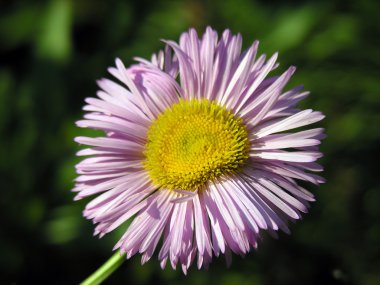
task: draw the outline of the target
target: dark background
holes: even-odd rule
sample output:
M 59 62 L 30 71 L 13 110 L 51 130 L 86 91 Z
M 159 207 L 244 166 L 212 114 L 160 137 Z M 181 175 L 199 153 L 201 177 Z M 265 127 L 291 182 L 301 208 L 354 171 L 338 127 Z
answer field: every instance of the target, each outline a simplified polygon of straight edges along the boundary
M 291 225 L 292 235 L 281 234 L 277 241 L 265 234 L 257 252 L 253 252 L 244 258 L 234 256 L 232 268 L 226 269 L 223 258 L 216 259 L 208 271 L 192 268 L 188 276 L 168 268 L 162 272 L 156 259 L 141 267 L 139 256 L 125 263 L 105 284 L 257 284 L 380 284 L 380 191 L 379 187 L 380 89 L 380 1 L 250 1 L 246 0 L 206 1 L 79 1 L 59 0 L 55 1 L 1 1 L 0 8 L 0 194 L 0 284 L 77 284 L 110 257 L 112 247 L 121 234 L 120 230 L 100 240 L 92 236 L 93 226 L 80 215 L 86 201 L 73 202 L 72 182 L 75 177 L 74 166 L 78 161 L 74 154 L 80 147 L 72 141 L 75 135 L 92 134 L 73 125 L 82 116 L 83 98 L 95 95 L 96 88 L 95 80 L 108 75 L 106 69 L 119 56 L 129 65 L 133 56 L 147 57 L 164 46 L 158 39 L 165 38 L 177 40 L 180 33 L 192 26 L 203 32 L 206 25 L 211 25 L 220 32 L 226 27 L 243 34 L 245 48 L 255 39 L 261 40 L 260 51 L 270 54 L 280 50 L 280 73 L 291 63 L 299 67 L 290 85 L 302 84 L 313 93 L 301 106 L 323 111 L 328 116 L 320 125 L 325 126 L 328 136 L 321 147 L 326 156 L 320 161 L 325 167 L 324 175 L 328 182 L 318 189 L 311 187 L 317 198 L 308 215 L 296 225 Z

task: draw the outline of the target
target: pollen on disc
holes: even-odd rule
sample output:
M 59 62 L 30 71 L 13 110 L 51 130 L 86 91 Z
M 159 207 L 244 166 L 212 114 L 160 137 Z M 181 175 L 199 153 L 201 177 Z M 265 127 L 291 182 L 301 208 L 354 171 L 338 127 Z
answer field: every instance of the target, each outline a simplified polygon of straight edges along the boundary
M 249 143 L 248 134 L 242 120 L 225 108 L 207 100 L 203 99 L 186 101 L 181 100 L 163 112 L 150 126 L 145 147 L 145 157 L 144 166 L 153 182 L 159 187 L 173 189 L 180 189 L 193 191 L 206 183 L 226 174 L 238 172 L 245 163 L 248 157 L 248 149 Z

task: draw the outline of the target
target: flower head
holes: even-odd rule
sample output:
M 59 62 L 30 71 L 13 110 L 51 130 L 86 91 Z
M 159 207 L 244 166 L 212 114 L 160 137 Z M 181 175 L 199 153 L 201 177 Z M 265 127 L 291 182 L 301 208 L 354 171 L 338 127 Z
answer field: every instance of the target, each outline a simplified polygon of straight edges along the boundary
M 167 46 L 149 61 L 138 58 L 138 63 L 127 69 L 119 59 L 109 71 L 119 82 L 103 79 L 98 82 L 101 89 L 97 94 L 99 98 L 87 98 L 84 110 L 89 112 L 76 124 L 81 127 L 103 130 L 106 136 L 94 138 L 76 137 L 75 141 L 92 147 L 79 151 L 78 155 L 89 156 L 77 165 L 76 199 L 97 195 L 86 207 L 83 215 L 97 223 L 95 234 L 102 236 L 132 218 L 130 225 L 115 247 L 126 253 L 128 258 L 137 253 L 142 253 L 142 263 L 149 261 L 158 246 L 158 257 L 163 268 L 169 259 L 173 269 L 179 263 L 185 273 L 195 259 L 199 267 L 208 266 L 214 255 L 226 254 L 228 262 L 232 252 L 243 255 L 256 247 L 262 229 L 274 234 L 280 229 L 288 233 L 287 221 L 299 219 L 314 199 L 312 194 L 297 184 L 297 179 L 317 184 L 322 183 L 324 178 L 312 173 L 323 170 L 315 161 L 322 156 L 317 147 L 324 136 L 322 128 L 287 132 L 320 121 L 324 116 L 319 112 L 296 109 L 297 103 L 308 95 L 300 86 L 287 91 L 282 91 L 295 70 L 292 66 L 280 76 L 267 77 L 276 67 L 277 53 L 267 60 L 264 55 L 257 57 L 258 41 L 242 54 L 241 50 L 242 38 L 226 30 L 219 40 L 215 30 L 208 28 L 201 39 L 193 29 L 182 35 L 178 44 L 172 41 L 164 41 Z

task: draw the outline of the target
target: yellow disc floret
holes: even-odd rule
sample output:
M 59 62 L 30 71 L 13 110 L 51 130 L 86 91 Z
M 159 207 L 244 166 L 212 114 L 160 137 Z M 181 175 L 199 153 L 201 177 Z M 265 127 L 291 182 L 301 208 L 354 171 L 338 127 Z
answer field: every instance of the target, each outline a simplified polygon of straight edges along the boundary
M 144 166 L 153 182 L 158 187 L 193 191 L 203 185 L 208 181 L 212 181 L 225 174 L 238 172 L 248 157 L 248 134 L 241 120 L 225 108 L 205 99 L 195 100 L 187 101 L 182 100 L 168 108 L 153 121 L 148 132 L 145 154 Z

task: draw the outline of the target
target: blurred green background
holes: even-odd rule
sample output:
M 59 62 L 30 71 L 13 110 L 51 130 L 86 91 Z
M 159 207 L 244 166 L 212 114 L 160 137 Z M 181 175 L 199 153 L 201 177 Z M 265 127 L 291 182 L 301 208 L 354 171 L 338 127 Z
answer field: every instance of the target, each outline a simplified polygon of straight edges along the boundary
M 313 93 L 301 106 L 323 111 L 328 117 L 320 124 L 326 128 L 328 137 L 321 146 L 325 156 L 322 161 L 328 183 L 318 189 L 312 188 L 318 200 L 303 221 L 291 226 L 292 235 L 281 234 L 277 241 L 264 234 L 259 250 L 243 258 L 234 256 L 232 268 L 226 269 L 223 258 L 216 259 L 208 271 L 192 268 L 188 276 L 168 268 L 162 272 L 156 259 L 141 267 L 139 257 L 126 262 L 105 284 L 211 284 L 227 285 L 264 284 L 380 284 L 380 190 L 379 184 L 380 94 L 380 1 L 250 1 L 246 0 L 174 1 L 159 0 L 119 1 L 81 1 L 59 0 L 55 1 L 0 1 L 0 169 L 1 181 L 0 210 L 2 226 L 0 232 L 0 284 L 77 284 L 107 259 L 115 242 L 121 234 L 120 230 L 100 240 L 92 236 L 93 225 L 82 218 L 81 211 L 88 200 L 74 203 L 71 191 L 74 177 L 75 153 L 79 148 L 72 138 L 84 132 L 73 125 L 81 116 L 84 97 L 94 96 L 97 89 L 95 80 L 108 75 L 106 69 L 119 56 L 129 65 L 133 56 L 148 57 L 164 45 L 158 39 L 165 38 L 177 40 L 180 33 L 194 25 L 201 33 L 208 24 L 221 31 L 226 27 L 243 34 L 245 48 L 255 39 L 261 40 L 260 51 L 270 54 L 280 50 L 280 72 L 292 63 L 299 68 L 290 85 L 304 84 Z

